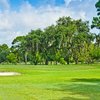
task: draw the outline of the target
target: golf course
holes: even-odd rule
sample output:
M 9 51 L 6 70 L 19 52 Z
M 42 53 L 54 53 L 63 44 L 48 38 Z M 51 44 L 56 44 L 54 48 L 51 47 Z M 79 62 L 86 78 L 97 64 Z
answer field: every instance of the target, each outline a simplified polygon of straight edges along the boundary
M 20 73 L 20 75 L 12 76 L 0 76 L 0 100 L 100 100 L 100 64 L 85 65 L 85 64 L 83 65 L 40 65 L 34 66 L 36 65 L 0 65 L 0 72 L 15 72 Z
M 100 100 L 100 0 L 0 0 L 0 100 Z

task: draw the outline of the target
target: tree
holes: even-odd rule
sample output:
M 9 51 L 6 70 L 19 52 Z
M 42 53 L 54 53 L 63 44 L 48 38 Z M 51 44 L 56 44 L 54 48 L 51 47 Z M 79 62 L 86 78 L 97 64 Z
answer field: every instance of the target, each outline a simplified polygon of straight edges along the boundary
M 40 62 L 42 58 L 41 55 L 41 42 L 42 34 L 42 30 L 38 29 L 36 30 L 32 30 L 31 33 L 30 31 L 26 37 L 28 41 L 27 42 L 29 46 L 28 49 L 29 47 L 29 52 L 28 50 L 30 62 L 36 65 Z
M 98 1 L 95 5 L 95 6 L 97 9 L 98 13 L 96 14 L 100 15 L 100 0 L 98 0 Z
M 95 58 L 99 58 L 94 56 L 93 48 L 97 48 L 97 47 L 99 48 L 94 50 L 99 50 L 100 39 L 100 35 L 95 35 L 92 33 L 90 33 L 89 22 L 87 21 L 82 21 L 81 19 L 77 20 L 75 20 L 69 17 L 61 17 L 63 18 L 59 18 L 55 25 L 52 25 L 47 27 L 43 30 L 39 29 L 35 30 L 31 30 L 26 36 L 19 36 L 14 39 L 12 43 L 11 53 L 14 53 L 17 58 L 17 61 L 20 62 L 20 61 L 22 62 L 24 61 L 26 65 L 28 63 L 26 62 L 37 65 L 41 63 L 44 64 L 48 65 L 50 61 L 51 63 L 54 62 L 55 62 L 55 64 L 59 63 L 64 64 L 68 64 L 74 62 L 77 64 L 79 63 L 77 62 L 89 63 Z M 92 24 L 94 25 L 90 27 L 95 27 L 99 28 L 97 24 Z
M 4 44 L 0 45 L 0 63 L 8 61 L 7 60 L 6 56 L 9 54 L 10 50 L 7 44 Z
M 90 54 L 92 58 L 93 62 L 98 61 L 100 61 L 100 48 L 97 47 L 93 45 L 92 49 L 90 53 Z
M 74 21 L 72 18 L 68 17 L 64 17 L 60 18 L 57 22 L 58 30 L 57 28 L 58 31 L 61 35 L 60 41 L 60 45 L 59 46 L 61 50 L 62 48 L 62 54 L 64 59 L 66 60 L 67 64 L 69 64 L 72 52 L 72 48 L 71 50 L 72 44 L 72 39 L 74 35 L 74 34 L 76 31 L 75 19 Z
M 100 29 L 100 0 L 98 0 L 98 1 L 95 5 L 95 6 L 97 9 L 97 14 L 98 16 L 97 17 L 93 17 L 93 19 L 92 23 L 91 28 L 95 28 Z
M 56 26 L 52 25 L 46 28 L 45 29 L 42 35 L 41 41 L 41 45 L 42 49 L 41 50 L 43 57 L 45 61 L 45 64 L 48 65 L 49 61 L 52 60 L 53 60 L 53 55 L 55 55 L 55 34 L 56 32 L 55 27 Z
M 16 64 L 17 62 L 17 58 L 15 54 L 13 53 L 9 53 L 6 58 L 7 58 L 8 62 L 13 63 L 11 64 Z
M 25 64 L 27 64 L 28 56 L 27 58 L 28 54 L 28 52 L 29 46 L 28 48 L 29 45 L 27 43 L 26 36 L 19 36 L 15 38 L 12 43 L 12 49 L 11 49 L 13 53 L 15 53 L 17 55 L 17 59 L 18 59 L 20 63 L 20 59 L 21 60 L 25 62 Z
M 75 61 L 76 65 L 79 61 L 84 63 L 85 62 L 89 62 L 90 57 L 89 53 L 90 49 L 90 46 L 94 40 L 94 34 L 90 33 L 89 24 L 87 21 L 77 20 L 76 19 L 76 24 L 77 30 L 74 34 L 72 48 L 73 60 Z
M 92 23 L 91 28 L 96 28 L 100 31 L 100 4 L 100 0 L 98 0 L 98 1 L 95 5 L 95 6 L 97 9 L 97 17 L 93 17 L 93 19 Z M 95 47 L 92 53 L 93 53 L 92 56 L 93 58 L 98 59 L 100 58 L 99 54 L 100 56 L 99 52 L 100 52 L 100 32 L 99 33 L 99 34 L 95 34 Z

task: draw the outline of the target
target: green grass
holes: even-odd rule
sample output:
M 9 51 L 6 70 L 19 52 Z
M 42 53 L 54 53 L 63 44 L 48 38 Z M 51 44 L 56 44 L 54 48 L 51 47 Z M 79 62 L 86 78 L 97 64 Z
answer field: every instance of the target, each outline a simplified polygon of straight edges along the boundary
M 19 76 L 16 76 L 0 77 L 0 100 L 100 100 L 100 65 L 98 64 L 94 64 L 96 65 L 61 65 L 55 66 L 57 65 L 48 66 L 44 66 L 20 65 L 0 65 L 0 71 L 10 71 L 19 72 L 23 75 Z

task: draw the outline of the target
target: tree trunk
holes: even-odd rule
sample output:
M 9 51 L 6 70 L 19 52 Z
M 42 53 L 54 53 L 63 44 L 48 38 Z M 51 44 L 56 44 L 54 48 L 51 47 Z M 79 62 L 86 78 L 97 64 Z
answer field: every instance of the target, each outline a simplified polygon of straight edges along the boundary
M 34 65 L 37 65 L 39 63 L 35 62 Z
M 58 64 L 57 60 L 55 64 L 57 65 Z
M 48 65 L 48 59 L 46 59 L 45 64 L 46 65 Z
M 78 59 L 76 57 L 75 62 L 75 64 L 78 64 Z
M 69 57 L 67 60 L 67 64 L 69 65 Z
M 25 52 L 25 64 L 27 64 L 27 52 Z
M 75 64 L 78 64 L 78 60 L 75 60 Z
M 38 43 L 36 43 L 36 52 L 38 52 Z
M 67 61 L 68 66 L 69 65 L 69 61 Z
M 52 62 L 51 60 L 51 64 L 52 66 Z

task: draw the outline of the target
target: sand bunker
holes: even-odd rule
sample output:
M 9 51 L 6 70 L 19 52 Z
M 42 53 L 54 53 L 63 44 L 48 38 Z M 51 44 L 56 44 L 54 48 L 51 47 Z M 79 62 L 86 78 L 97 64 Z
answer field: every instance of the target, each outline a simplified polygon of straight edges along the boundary
M 0 76 L 11 76 L 22 75 L 20 73 L 14 72 L 0 72 Z

